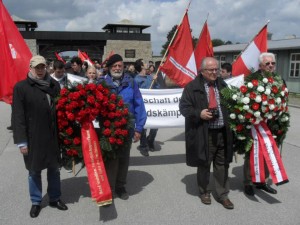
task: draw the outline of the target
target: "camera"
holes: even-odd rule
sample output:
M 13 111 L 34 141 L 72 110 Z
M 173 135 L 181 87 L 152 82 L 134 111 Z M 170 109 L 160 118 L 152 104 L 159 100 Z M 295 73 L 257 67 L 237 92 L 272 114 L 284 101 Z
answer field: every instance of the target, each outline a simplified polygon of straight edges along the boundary
M 219 118 L 219 112 L 217 108 L 212 108 L 207 110 L 211 113 L 212 113 L 212 117 L 214 117 L 211 119 L 215 119 Z

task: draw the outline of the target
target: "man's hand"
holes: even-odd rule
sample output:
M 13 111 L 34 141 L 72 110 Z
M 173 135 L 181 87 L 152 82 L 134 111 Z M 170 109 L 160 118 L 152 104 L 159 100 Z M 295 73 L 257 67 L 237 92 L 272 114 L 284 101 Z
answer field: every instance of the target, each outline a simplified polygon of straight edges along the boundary
M 207 109 L 203 109 L 205 110 L 202 110 L 200 114 L 200 118 L 204 120 L 209 120 L 213 118 L 212 113 Z
M 26 146 L 18 148 L 20 149 L 21 154 L 26 155 L 28 155 L 28 147 L 24 147 Z
M 139 141 L 141 137 L 141 134 L 139 132 L 135 131 L 133 139 L 134 144 L 135 143 Z

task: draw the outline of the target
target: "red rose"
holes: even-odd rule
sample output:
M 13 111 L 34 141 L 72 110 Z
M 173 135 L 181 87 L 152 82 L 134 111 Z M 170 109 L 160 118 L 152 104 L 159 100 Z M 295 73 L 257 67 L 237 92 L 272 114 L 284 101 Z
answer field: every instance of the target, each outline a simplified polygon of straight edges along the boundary
M 119 145 L 122 145 L 123 144 L 123 140 L 121 139 L 116 139 L 116 143 Z
M 236 130 L 239 132 L 243 130 L 243 125 L 242 124 L 238 124 L 236 127 Z
M 67 150 L 66 154 L 67 152 L 67 155 L 72 156 L 78 156 L 78 154 L 77 150 L 73 149 L 69 149 L 71 150 Z
M 102 84 L 100 84 L 97 86 L 97 90 L 102 91 L 104 88 Z
M 110 137 L 109 140 L 110 144 L 114 144 L 116 142 L 116 138 L 112 137 Z
M 250 98 L 253 99 L 257 98 L 256 97 L 256 94 L 253 92 L 250 93 Z
M 254 110 L 258 110 L 260 106 L 258 103 L 253 103 L 252 106 L 253 111 Z
M 272 86 L 272 92 L 276 94 L 277 92 L 278 94 L 278 88 L 276 86 Z
M 113 119 L 115 117 L 115 113 L 111 112 L 109 113 L 108 114 L 108 118 Z
M 72 127 L 70 127 L 66 129 L 66 132 L 68 135 L 72 135 L 74 131 L 73 131 Z
M 273 99 L 269 99 L 268 102 L 270 104 L 275 104 L 275 100 Z
M 245 116 L 246 119 L 250 119 L 252 116 L 252 114 L 250 113 L 246 113 Z
M 116 107 L 116 105 L 114 104 L 109 104 L 109 110 L 111 111 L 115 111 Z
M 81 96 L 86 96 L 87 94 L 87 92 L 83 89 L 82 88 L 79 92 Z
M 273 83 L 274 81 L 275 80 L 271 77 L 268 77 L 268 81 L 269 83 Z
M 78 91 L 79 89 L 79 91 L 83 89 L 83 85 L 82 84 L 78 84 L 76 87 Z
M 123 107 L 124 103 L 122 99 L 120 99 L 117 105 L 119 106 L 117 107 Z
M 128 130 L 122 130 L 122 134 L 125 138 L 128 134 Z
M 115 127 L 119 127 L 123 124 L 121 122 L 117 121 L 114 122 Z
M 121 117 L 122 116 L 122 112 L 119 110 L 118 109 L 115 113 L 116 118 L 117 117 Z
M 263 94 L 262 95 L 262 101 L 266 101 L 267 99 L 267 95 Z
M 68 120 L 73 121 L 75 120 L 75 117 L 73 113 L 67 113 L 67 116 Z
M 110 95 L 110 99 L 113 101 L 115 101 L 117 99 L 117 95 L 113 93 L 113 94 Z
M 97 100 L 102 101 L 103 97 L 103 95 L 100 91 L 96 91 L 95 93 L 96 97 Z
M 70 145 L 71 143 L 71 141 L 67 139 L 64 139 L 63 142 L 65 145 Z
M 241 111 L 240 110 L 236 108 L 235 110 L 234 108 L 234 112 L 237 114 L 239 114 Z
M 79 145 L 81 143 L 81 139 L 79 137 L 75 137 L 73 141 L 73 142 L 75 145 Z
M 109 120 L 105 120 L 103 124 L 105 127 L 109 127 L 111 123 Z
M 122 125 L 123 125 L 127 124 L 127 120 L 123 117 L 120 121 Z
M 103 131 L 103 135 L 108 136 L 112 135 L 111 134 L 111 130 L 107 128 Z
M 279 135 L 280 135 L 284 132 L 282 130 L 278 130 L 277 133 Z
M 284 91 L 286 87 L 285 85 L 282 85 L 281 90 Z
M 62 90 L 61 88 L 60 95 L 64 96 L 68 94 L 69 91 L 65 88 L 63 88 Z
M 87 102 L 92 105 L 93 104 L 95 103 L 95 99 L 94 96 L 88 96 L 87 98 Z
M 258 80 L 252 80 L 253 87 L 254 86 L 258 86 Z
M 248 89 L 246 89 L 248 88 L 244 85 L 240 87 L 240 90 L 242 93 L 246 93 Z
M 91 90 L 92 91 L 96 89 L 96 84 L 92 83 L 90 83 L 86 85 L 85 88 L 87 90 Z
M 266 106 L 265 113 L 269 112 L 270 110 L 268 106 Z

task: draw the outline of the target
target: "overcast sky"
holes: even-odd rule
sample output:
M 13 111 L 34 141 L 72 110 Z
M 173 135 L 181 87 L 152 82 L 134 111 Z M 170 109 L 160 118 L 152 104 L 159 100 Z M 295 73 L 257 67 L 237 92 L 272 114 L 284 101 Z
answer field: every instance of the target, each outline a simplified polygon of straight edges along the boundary
M 173 26 L 179 23 L 188 4 L 189 0 L 90 0 L 86 1 L 80 0 L 2 0 L 7 9 L 11 15 L 15 15 L 23 19 L 38 22 L 38 31 L 88 31 L 103 32 L 102 28 L 108 23 L 115 23 L 125 19 L 131 20 L 137 24 L 151 25 L 151 27 L 144 30 L 144 33 L 151 33 L 152 48 L 155 55 L 159 54 L 162 46 L 166 41 L 166 36 Z M 189 18 L 193 36 L 198 37 L 209 12 L 208 24 L 212 40 L 217 38 L 227 41 L 246 43 L 250 41 L 269 19 L 268 31 L 274 34 L 272 40 L 283 39 L 287 36 L 294 35 L 300 38 L 300 0 L 201 0 L 193 0 L 189 10 Z

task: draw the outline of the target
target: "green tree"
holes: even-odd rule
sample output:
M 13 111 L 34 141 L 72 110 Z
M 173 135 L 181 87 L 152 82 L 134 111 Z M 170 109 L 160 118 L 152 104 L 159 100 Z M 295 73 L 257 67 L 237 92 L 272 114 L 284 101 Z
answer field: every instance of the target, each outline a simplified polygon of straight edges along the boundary
M 213 39 L 212 42 L 213 47 L 220 46 L 220 45 L 224 45 L 224 41 L 223 41 L 220 39 Z
M 160 53 L 162 56 L 164 55 L 172 39 L 177 28 L 177 25 L 174 25 L 167 35 L 167 40 L 165 44 L 163 46 L 162 44 L 162 49 Z

